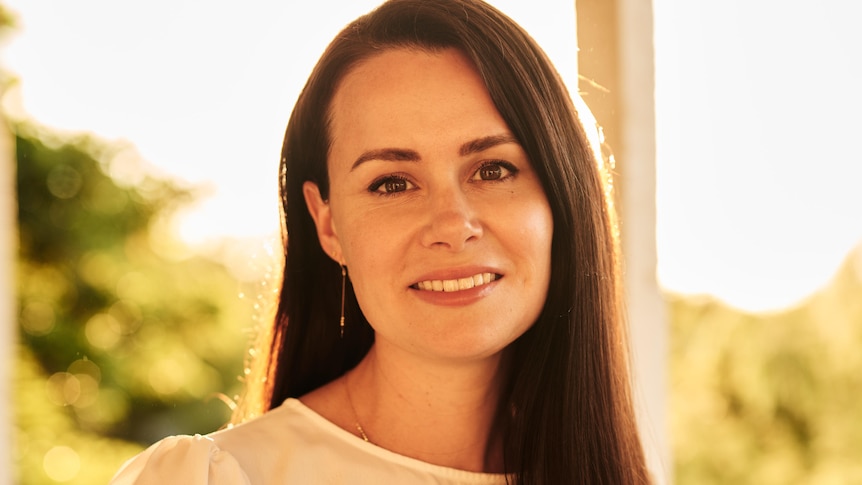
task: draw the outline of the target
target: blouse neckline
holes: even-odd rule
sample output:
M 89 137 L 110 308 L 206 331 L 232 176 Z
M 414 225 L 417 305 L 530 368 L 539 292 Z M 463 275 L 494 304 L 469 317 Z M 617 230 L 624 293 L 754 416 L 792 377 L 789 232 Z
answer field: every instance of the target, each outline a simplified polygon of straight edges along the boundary
M 388 450 L 373 443 L 368 442 L 333 423 L 310 408 L 296 398 L 287 398 L 278 409 L 291 410 L 300 414 L 323 432 L 336 438 L 346 444 L 383 460 L 435 475 L 452 479 L 469 480 L 478 480 L 478 483 L 505 483 L 506 474 L 478 472 L 470 471 L 433 464 Z

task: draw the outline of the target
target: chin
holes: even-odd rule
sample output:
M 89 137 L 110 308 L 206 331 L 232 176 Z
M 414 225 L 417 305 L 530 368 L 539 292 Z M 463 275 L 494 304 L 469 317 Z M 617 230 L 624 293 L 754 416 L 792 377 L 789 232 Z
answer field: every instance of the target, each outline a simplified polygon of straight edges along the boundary
M 449 360 L 455 362 L 475 362 L 493 358 L 498 358 L 506 348 L 524 332 L 520 332 L 512 338 L 499 339 L 499 338 L 489 339 L 487 335 L 464 335 L 454 336 L 450 335 L 442 339 L 430 337 L 422 341 L 422 353 L 443 360 Z

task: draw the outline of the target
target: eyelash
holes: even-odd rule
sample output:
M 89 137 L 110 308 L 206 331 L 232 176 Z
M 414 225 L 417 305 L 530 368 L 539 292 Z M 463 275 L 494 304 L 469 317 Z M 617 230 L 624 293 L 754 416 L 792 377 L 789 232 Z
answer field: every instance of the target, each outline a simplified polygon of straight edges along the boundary
M 513 164 L 502 160 L 491 160 L 482 163 L 470 178 L 471 181 L 490 182 L 503 182 L 517 175 L 519 171 Z M 373 181 L 368 188 L 368 192 L 381 196 L 394 196 L 409 189 L 393 191 L 380 191 L 381 188 L 390 183 L 404 182 L 406 184 L 413 185 L 406 176 L 398 174 L 390 174 L 379 178 Z M 500 167 L 509 173 L 503 173 L 499 179 L 475 179 L 476 176 L 489 167 Z

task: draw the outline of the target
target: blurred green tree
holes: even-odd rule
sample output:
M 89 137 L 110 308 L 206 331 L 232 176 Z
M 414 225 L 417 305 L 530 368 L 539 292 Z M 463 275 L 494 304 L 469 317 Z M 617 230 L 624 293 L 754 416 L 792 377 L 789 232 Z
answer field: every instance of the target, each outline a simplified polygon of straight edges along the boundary
M 850 255 L 829 285 L 795 308 L 771 314 L 744 314 L 713 299 L 669 296 L 672 341 L 671 360 L 671 419 L 676 481 L 681 484 L 862 484 L 862 407 L 858 404 L 862 394 L 862 289 L 862 246 Z
M 221 264 L 201 256 L 175 253 L 165 221 L 175 208 L 191 199 L 191 192 L 167 181 L 155 179 L 141 171 L 129 147 L 115 146 L 84 136 L 64 139 L 28 124 L 13 126 L 16 137 L 17 178 L 20 251 L 18 270 L 20 348 L 15 393 L 19 481 L 22 485 L 71 476 L 69 483 L 105 483 L 123 460 L 141 448 L 107 444 L 107 440 L 148 444 L 169 434 L 211 432 L 226 423 L 231 412 L 224 397 L 238 394 L 252 311 L 238 296 L 240 285 Z

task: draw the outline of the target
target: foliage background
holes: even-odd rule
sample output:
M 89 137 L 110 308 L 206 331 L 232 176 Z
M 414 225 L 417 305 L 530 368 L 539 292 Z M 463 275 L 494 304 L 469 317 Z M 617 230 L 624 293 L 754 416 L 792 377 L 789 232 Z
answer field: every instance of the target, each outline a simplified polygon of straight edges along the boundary
M 677 484 L 786 484 L 837 485 L 862 483 L 862 353 L 862 247 L 857 247 L 848 257 L 829 285 L 794 308 L 775 314 L 751 314 L 737 311 L 711 299 L 667 294 L 671 333 L 671 402 L 670 417 Z
M 88 137 L 58 138 L 32 125 L 15 125 L 20 249 L 18 268 L 19 345 L 15 387 L 16 431 L 20 484 L 45 483 L 52 479 L 72 477 L 67 483 L 105 483 L 116 468 L 142 445 L 169 434 L 210 432 L 225 424 L 231 411 L 228 404 L 239 391 L 243 360 L 253 322 L 253 308 L 239 296 L 244 289 L 222 264 L 200 255 L 182 254 L 170 241 L 166 216 L 192 196 L 189 190 L 146 176 L 129 186 L 107 175 L 115 164 L 131 164 L 127 147 L 113 147 Z

